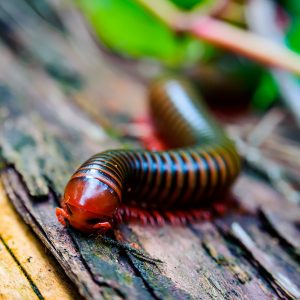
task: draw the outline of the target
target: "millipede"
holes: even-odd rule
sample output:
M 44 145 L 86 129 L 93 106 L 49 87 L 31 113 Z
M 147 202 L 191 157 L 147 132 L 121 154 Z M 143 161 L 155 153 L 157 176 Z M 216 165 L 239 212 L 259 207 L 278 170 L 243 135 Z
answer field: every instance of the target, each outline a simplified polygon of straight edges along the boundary
M 59 221 L 65 226 L 66 222 L 76 229 L 87 232 L 96 231 L 104 232 L 109 229 L 120 219 L 122 214 L 138 217 L 144 222 L 163 224 L 165 219 L 172 220 L 172 212 L 177 211 L 178 218 L 184 222 L 197 217 L 197 209 L 209 203 L 227 193 L 240 171 L 240 158 L 234 144 L 226 134 L 221 126 L 214 120 L 200 96 L 188 81 L 176 76 L 166 76 L 152 82 L 149 91 L 149 99 L 150 111 L 156 128 L 171 150 L 157 151 L 151 151 L 142 149 L 122 150 L 110 150 L 94 155 L 81 165 L 72 176 L 65 189 L 61 208 L 57 208 L 56 213 Z M 189 211 L 190 215 L 183 212 Z

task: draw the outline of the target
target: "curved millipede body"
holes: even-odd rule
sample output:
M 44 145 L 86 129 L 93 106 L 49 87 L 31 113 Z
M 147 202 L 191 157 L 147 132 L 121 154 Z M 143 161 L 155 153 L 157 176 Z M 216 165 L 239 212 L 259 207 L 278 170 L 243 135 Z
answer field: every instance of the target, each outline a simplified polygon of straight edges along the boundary
M 156 127 L 168 144 L 174 150 L 162 151 L 132 150 L 111 150 L 94 155 L 88 160 L 74 173 L 66 187 L 63 202 L 63 209 L 57 208 L 57 216 L 63 224 L 66 218 L 72 226 L 82 231 L 105 230 L 110 228 L 121 202 L 148 209 L 160 210 L 191 209 L 199 207 L 227 191 L 240 171 L 240 158 L 232 142 L 226 135 L 223 130 L 213 119 L 208 112 L 204 104 L 187 81 L 173 77 L 167 77 L 154 82 L 150 89 L 150 108 Z

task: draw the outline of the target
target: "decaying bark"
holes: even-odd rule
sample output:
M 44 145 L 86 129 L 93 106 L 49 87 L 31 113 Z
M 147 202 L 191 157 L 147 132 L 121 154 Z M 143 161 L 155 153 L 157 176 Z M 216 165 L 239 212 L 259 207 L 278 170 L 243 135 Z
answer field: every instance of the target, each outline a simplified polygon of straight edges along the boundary
M 25 1 L 15 0 L 0 4 L 3 14 L 0 19 L 11 27 L 11 41 L 3 40 L 0 46 L 1 71 L 0 76 L 0 143 L 2 167 L 1 179 L 8 195 L 18 212 L 50 251 L 76 286 L 80 294 L 87 299 L 115 298 L 128 299 L 300 299 L 299 264 L 299 231 L 300 209 L 277 194 L 270 186 L 247 175 L 242 175 L 234 187 L 236 202 L 230 213 L 216 220 L 179 227 L 167 225 L 159 228 L 134 224 L 119 225 L 110 238 L 124 245 L 135 245 L 145 256 L 137 255 L 133 248 L 120 246 L 98 236 L 89 236 L 61 227 L 55 216 L 55 210 L 67 180 L 77 165 L 94 153 L 111 148 L 121 147 L 120 143 L 110 136 L 101 128 L 107 128 L 112 123 L 121 125 L 123 116 L 142 114 L 145 110 L 146 88 L 142 81 L 138 80 L 143 74 L 136 71 L 138 65 L 129 66 L 103 53 L 95 45 L 81 19 L 72 6 L 59 6 L 55 0 L 55 6 L 63 17 L 58 23 L 59 14 L 42 22 L 39 16 L 31 12 Z M 29 14 L 20 14 L 21 1 L 27 10 Z M 144 65 L 144 72 L 150 66 Z

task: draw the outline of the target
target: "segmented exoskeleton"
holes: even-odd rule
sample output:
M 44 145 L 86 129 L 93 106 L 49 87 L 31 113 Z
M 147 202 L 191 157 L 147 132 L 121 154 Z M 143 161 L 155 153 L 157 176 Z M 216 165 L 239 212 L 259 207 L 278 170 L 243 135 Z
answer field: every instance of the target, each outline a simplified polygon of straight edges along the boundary
M 165 77 L 154 82 L 150 88 L 150 108 L 157 130 L 172 149 L 165 151 L 129 150 L 110 150 L 94 155 L 82 165 L 72 176 L 66 188 L 63 203 L 63 209 L 58 209 L 57 214 L 61 223 L 66 218 L 72 226 L 84 231 L 88 231 L 97 229 L 104 230 L 109 228 L 121 202 L 149 209 L 169 211 L 176 209 L 191 209 L 199 207 L 227 191 L 237 176 L 240 170 L 240 158 L 233 143 L 227 136 L 221 127 L 214 120 L 208 112 L 206 106 L 188 82 L 175 77 Z

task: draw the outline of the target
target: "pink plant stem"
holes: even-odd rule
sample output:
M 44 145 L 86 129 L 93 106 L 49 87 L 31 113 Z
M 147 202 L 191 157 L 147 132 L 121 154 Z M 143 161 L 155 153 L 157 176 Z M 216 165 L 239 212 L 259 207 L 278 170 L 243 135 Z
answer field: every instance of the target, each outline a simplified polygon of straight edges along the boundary
M 292 72 L 296 74 L 300 75 L 300 56 L 288 49 L 272 41 L 250 32 L 241 29 L 209 17 L 201 17 L 187 25 L 186 30 L 196 37 L 202 39 L 220 47 L 236 52 L 261 63 L 273 67 L 278 67 Z
M 211 17 L 198 15 L 193 11 L 189 13 L 181 10 L 167 0 L 134 0 L 149 12 L 174 31 L 191 34 L 197 38 L 211 43 L 215 45 L 242 55 L 268 66 L 281 68 L 293 73 L 300 75 L 300 56 L 294 52 L 283 46 L 268 39 L 221 21 L 216 20 Z

